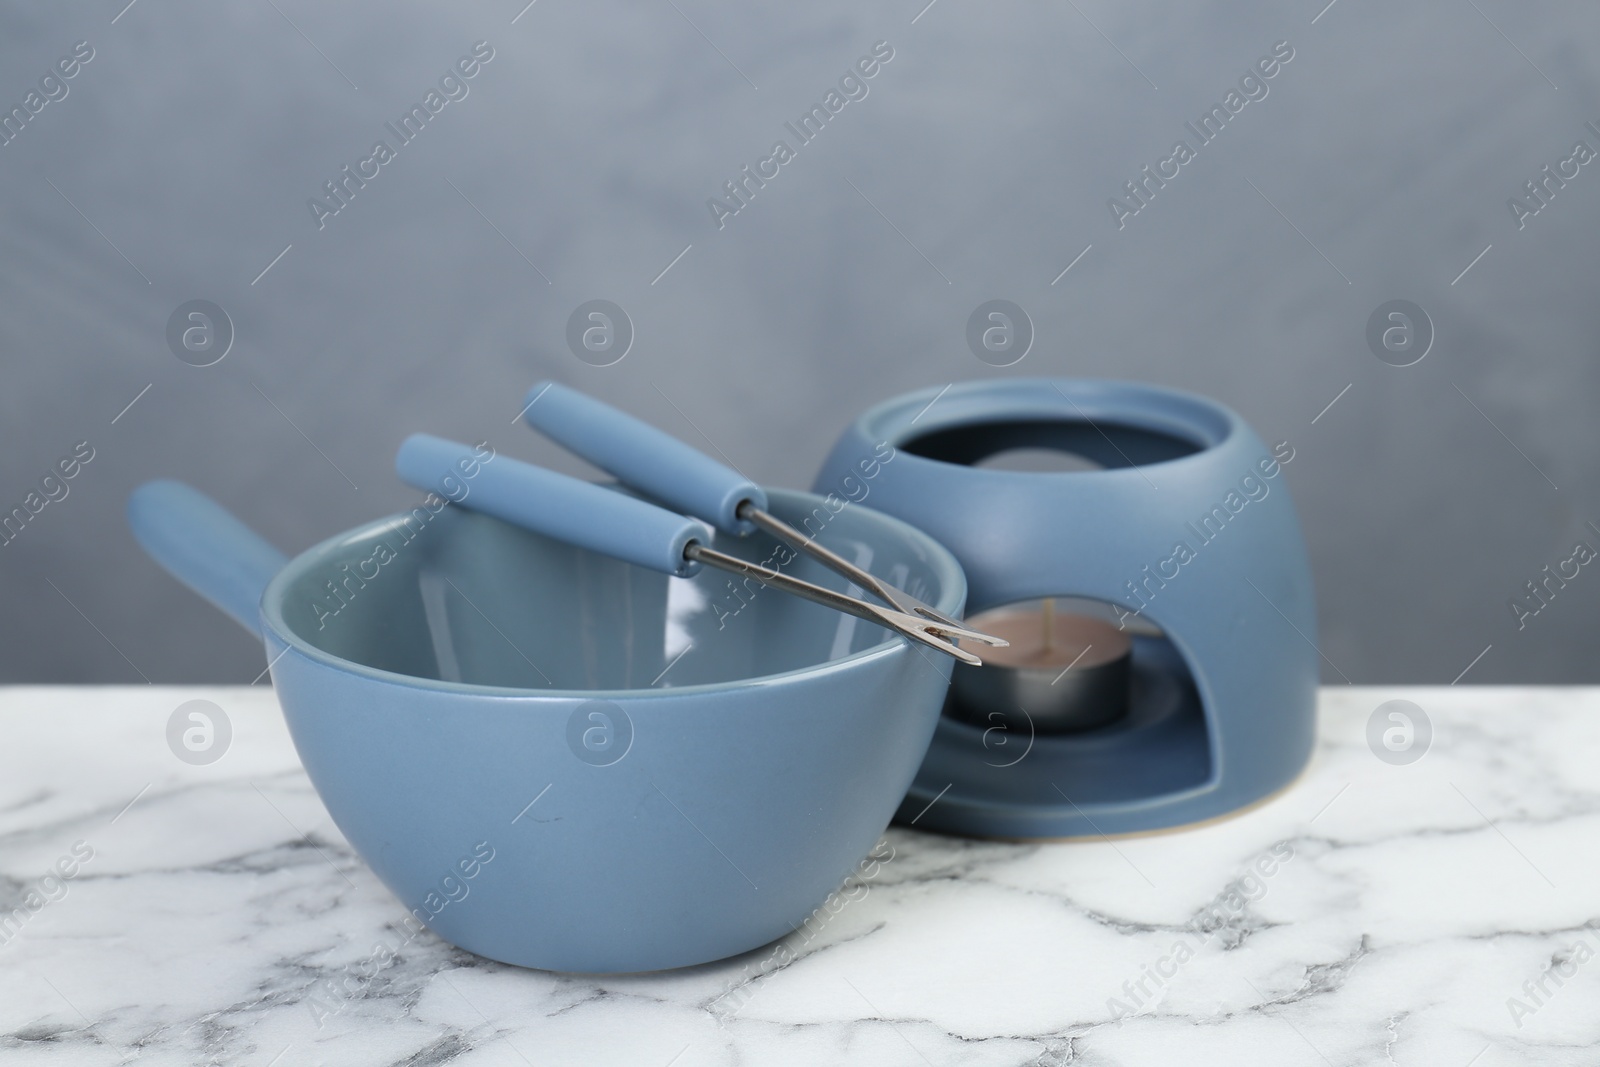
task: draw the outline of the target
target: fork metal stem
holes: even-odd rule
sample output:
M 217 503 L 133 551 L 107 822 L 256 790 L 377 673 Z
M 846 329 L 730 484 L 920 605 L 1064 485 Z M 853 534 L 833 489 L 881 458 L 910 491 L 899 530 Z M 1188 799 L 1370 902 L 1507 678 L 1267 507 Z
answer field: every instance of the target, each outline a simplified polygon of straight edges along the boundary
M 904 593 L 897 591 L 863 568 L 857 566 L 824 546 L 814 538 L 746 500 L 738 509 L 738 517 L 751 523 L 768 534 L 798 550 L 806 553 L 862 588 L 866 592 L 896 609 L 909 613 L 913 610 L 948 630 L 946 637 L 964 637 L 985 644 L 1004 646 L 1009 642 L 966 627 L 959 621 Z
M 748 577 L 803 598 L 891 629 L 909 638 L 975 665 L 981 664 L 981 660 L 957 646 L 947 638 L 933 636 L 928 630 L 937 627 L 929 622 L 890 608 L 881 607 L 707 547 L 697 542 L 690 542 L 684 553 L 686 558 L 738 575 Z

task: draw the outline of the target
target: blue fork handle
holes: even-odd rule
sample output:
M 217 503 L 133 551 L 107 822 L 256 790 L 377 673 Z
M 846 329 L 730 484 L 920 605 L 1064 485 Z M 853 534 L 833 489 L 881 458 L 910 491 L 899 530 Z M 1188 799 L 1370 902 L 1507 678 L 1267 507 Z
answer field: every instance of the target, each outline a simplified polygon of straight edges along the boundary
M 287 561 L 287 557 L 217 503 L 185 483 L 164 479 L 141 484 L 130 497 L 126 514 L 136 541 L 159 565 L 254 634 L 262 637 L 259 609 L 265 587 Z
M 403 443 L 396 456 L 396 470 L 403 481 L 416 488 L 435 492 L 461 505 L 576 546 L 682 578 L 695 573 L 700 565 L 684 556 L 690 541 L 710 545 L 713 535 L 706 525 L 605 487 L 490 453 L 427 434 L 414 434 Z
M 763 511 L 769 506 L 764 490 L 743 475 L 668 434 L 628 414 L 576 390 L 554 382 L 537 383 L 527 395 L 526 421 L 556 442 L 630 486 L 686 514 L 697 516 L 738 537 L 753 532 L 754 526 L 738 517 L 739 505 L 748 500 Z

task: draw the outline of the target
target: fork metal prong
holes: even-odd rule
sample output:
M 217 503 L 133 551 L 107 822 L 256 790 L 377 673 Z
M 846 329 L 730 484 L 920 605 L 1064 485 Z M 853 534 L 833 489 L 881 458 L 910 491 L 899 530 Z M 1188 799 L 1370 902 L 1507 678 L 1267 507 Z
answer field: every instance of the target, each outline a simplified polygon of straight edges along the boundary
M 903 635 L 975 666 L 982 666 L 982 660 L 972 653 L 959 647 L 953 637 L 944 632 L 944 627 L 908 613 L 864 601 L 856 600 L 853 602 L 866 610 L 858 612 L 850 612 L 870 621 L 876 622 Z
M 958 621 L 954 621 L 935 611 L 918 608 L 911 613 L 925 618 L 934 624 L 932 629 L 941 634 L 954 638 L 960 638 L 995 647 L 1009 647 L 1010 641 L 981 631 L 969 629 Z
M 752 578 L 779 589 L 834 609 L 886 627 L 902 635 L 969 663 L 981 664 L 977 657 L 956 645 L 953 639 L 941 633 L 941 625 L 911 614 L 856 598 L 782 573 L 771 568 L 732 556 L 691 541 L 685 550 L 685 557 L 731 573 Z
M 973 653 L 961 648 L 952 641 L 933 631 L 918 629 L 907 630 L 896 627 L 896 631 L 907 637 L 931 646 L 944 653 L 973 666 L 983 666 L 983 661 Z
M 937 632 L 948 638 L 961 638 L 996 647 L 1008 647 L 1009 641 L 979 631 L 973 630 L 908 593 L 894 587 L 835 553 L 793 526 L 747 501 L 739 506 L 739 516 L 776 538 L 813 557 L 903 614 L 922 617 L 937 624 Z

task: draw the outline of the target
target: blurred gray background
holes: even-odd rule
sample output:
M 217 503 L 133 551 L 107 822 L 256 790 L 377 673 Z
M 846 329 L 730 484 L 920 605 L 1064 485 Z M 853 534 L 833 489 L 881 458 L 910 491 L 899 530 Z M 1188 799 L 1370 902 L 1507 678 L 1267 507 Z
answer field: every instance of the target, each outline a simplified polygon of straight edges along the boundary
M 1163 383 L 1216 396 L 1297 454 L 1285 473 L 1305 524 L 1318 584 L 1325 682 L 1599 682 L 1600 572 L 1587 567 L 1520 631 L 1507 601 L 1581 539 L 1600 548 L 1596 439 L 1600 162 L 1584 167 L 1520 230 L 1506 202 L 1600 123 L 1600 9 L 1578 0 L 1527 7 L 1508 0 L 1157 3 L 1153 0 L 717 3 L 712 0 L 516 0 L 452 5 L 113 1 L 5 7 L 0 35 L 0 109 L 16 108 L 79 40 L 95 54 L 0 150 L 0 347 L 4 360 L 0 511 L 10 511 L 82 440 L 95 457 L 0 553 L 0 679 L 11 682 L 250 682 L 265 665 L 259 646 L 143 558 L 121 518 L 129 490 L 155 475 L 192 481 L 290 552 L 414 499 L 391 473 L 395 446 L 414 429 L 474 440 L 575 473 L 585 468 L 513 422 L 529 383 L 548 376 L 590 391 L 704 447 L 708 438 L 760 481 L 806 486 L 840 428 L 870 403 L 908 389 L 985 376 L 1111 376 Z M 757 160 L 879 40 L 895 55 L 828 127 L 719 231 L 705 201 Z M 1281 40 L 1295 56 L 1196 158 L 1120 230 L 1106 205 Z M 357 160 L 479 40 L 494 58 L 320 230 L 306 202 Z M 1027 358 L 1005 369 L 979 362 L 964 338 L 968 314 L 992 297 L 1017 302 L 1037 331 Z M 625 359 L 604 368 L 580 362 L 565 343 L 567 316 L 596 297 L 624 307 L 638 335 Z M 180 362 L 166 342 L 168 317 L 193 298 L 220 304 L 237 333 L 227 357 L 207 368 Z M 1367 318 L 1392 298 L 1420 304 L 1437 334 L 1421 363 L 1395 368 L 1368 350 Z

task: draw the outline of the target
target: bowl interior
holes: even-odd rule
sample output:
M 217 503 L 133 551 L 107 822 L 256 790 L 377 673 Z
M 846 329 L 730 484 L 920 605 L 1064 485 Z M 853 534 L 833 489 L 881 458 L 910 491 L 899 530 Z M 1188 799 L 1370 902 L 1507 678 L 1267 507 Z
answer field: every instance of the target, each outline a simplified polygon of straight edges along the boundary
M 294 559 L 267 589 L 268 610 L 292 633 L 322 652 L 378 670 L 447 682 L 538 690 L 611 690 L 666 688 L 739 681 L 806 668 L 862 652 L 892 639 L 884 628 L 705 566 L 691 579 L 674 578 L 574 547 L 460 507 L 448 506 L 434 513 L 424 506 L 325 542 Z M 856 504 L 834 511 L 815 495 L 770 490 L 770 510 L 865 569 L 952 613 L 965 593 L 959 569 L 947 552 L 917 530 Z M 760 532 L 741 539 L 718 533 L 712 547 L 833 589 L 846 590 L 847 581 Z

